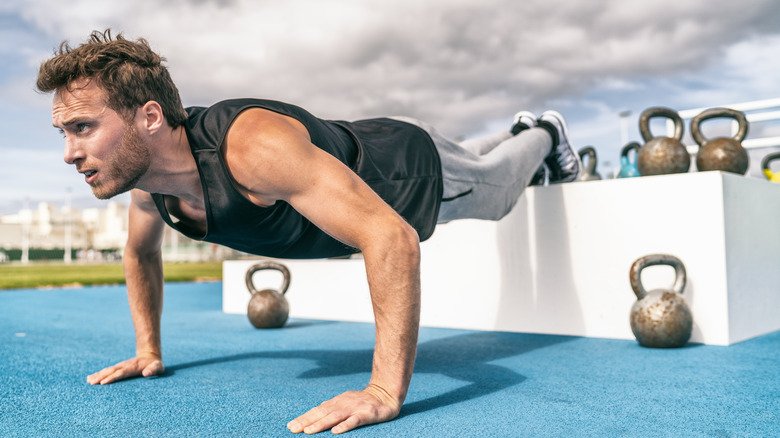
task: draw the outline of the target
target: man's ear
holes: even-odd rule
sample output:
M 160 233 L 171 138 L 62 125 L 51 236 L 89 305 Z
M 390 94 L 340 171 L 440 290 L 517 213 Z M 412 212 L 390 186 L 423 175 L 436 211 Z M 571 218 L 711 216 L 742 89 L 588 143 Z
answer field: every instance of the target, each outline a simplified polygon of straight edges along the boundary
M 140 116 L 140 120 L 141 128 L 150 135 L 154 134 L 166 124 L 166 121 L 161 107 L 158 102 L 152 100 L 145 103 L 139 110 L 138 116 Z

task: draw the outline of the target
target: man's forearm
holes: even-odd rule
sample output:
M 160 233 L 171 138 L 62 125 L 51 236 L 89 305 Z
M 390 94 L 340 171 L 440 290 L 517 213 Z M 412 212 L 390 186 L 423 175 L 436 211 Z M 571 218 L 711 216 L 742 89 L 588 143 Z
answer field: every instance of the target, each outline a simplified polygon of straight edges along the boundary
M 379 387 L 401 404 L 405 398 L 413 371 L 417 344 L 420 313 L 420 258 L 419 245 L 415 233 L 412 238 L 408 235 L 398 238 L 390 245 L 382 245 L 372 250 L 365 250 L 364 255 L 368 280 L 376 323 L 376 343 L 372 371 L 371 384 Z
M 126 251 L 124 258 L 124 265 L 128 294 L 128 300 L 136 336 L 136 348 L 138 356 L 162 356 L 160 330 L 160 324 L 163 302 L 163 284 L 162 261 L 159 251 L 152 254 L 142 255 Z

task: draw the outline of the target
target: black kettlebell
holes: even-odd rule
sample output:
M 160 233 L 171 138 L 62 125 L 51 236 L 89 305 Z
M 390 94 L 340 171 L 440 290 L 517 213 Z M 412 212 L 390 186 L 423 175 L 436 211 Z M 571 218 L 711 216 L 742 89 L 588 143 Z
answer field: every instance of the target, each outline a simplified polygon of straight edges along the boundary
M 642 136 L 646 143 L 640 148 L 637 160 L 637 165 L 639 172 L 642 176 L 681 173 L 689 172 L 690 164 L 690 155 L 681 141 L 684 129 L 683 122 L 678 113 L 670 108 L 662 107 L 651 107 L 641 113 L 639 121 L 639 128 Z M 674 137 L 659 136 L 654 138 L 650 131 L 650 118 L 661 117 L 671 119 L 675 126 Z
M 288 269 L 285 265 L 271 261 L 263 261 L 251 266 L 247 271 L 245 278 L 247 289 L 252 296 L 248 304 L 247 315 L 249 320 L 254 327 L 259 328 L 280 328 L 286 323 L 289 313 L 289 306 L 288 302 L 284 296 L 290 284 L 290 273 Z M 280 271 L 284 278 L 281 292 L 273 289 L 264 289 L 259 291 L 254 287 L 253 278 L 255 272 L 268 269 Z
M 631 329 L 639 344 L 646 347 L 663 348 L 680 347 L 686 344 L 690 337 L 692 329 L 692 315 L 682 295 L 686 282 L 686 271 L 682 261 L 672 255 L 664 254 L 652 254 L 638 259 L 632 264 L 629 274 L 631 287 L 639 300 L 631 307 L 630 320 Z M 647 292 L 641 282 L 641 272 L 644 268 L 654 265 L 669 265 L 675 269 L 676 278 L 672 289 L 657 289 Z
M 579 178 L 580 181 L 586 181 L 601 180 L 602 178 L 600 174 L 596 170 L 598 162 L 597 152 L 593 146 L 586 146 L 578 151 L 581 161 L 586 162 L 585 168 Z M 585 159 L 587 156 L 587 162 Z
M 744 175 L 749 167 L 749 157 L 747 151 L 742 147 L 741 143 L 747 135 L 749 125 L 746 117 L 743 112 L 727 108 L 712 108 L 706 110 L 694 117 L 691 121 L 691 135 L 700 147 L 696 157 L 697 170 L 702 171 L 719 170 Z M 701 132 L 700 125 L 705 120 L 720 117 L 734 118 L 738 124 L 738 132 L 732 137 L 720 137 L 707 140 Z

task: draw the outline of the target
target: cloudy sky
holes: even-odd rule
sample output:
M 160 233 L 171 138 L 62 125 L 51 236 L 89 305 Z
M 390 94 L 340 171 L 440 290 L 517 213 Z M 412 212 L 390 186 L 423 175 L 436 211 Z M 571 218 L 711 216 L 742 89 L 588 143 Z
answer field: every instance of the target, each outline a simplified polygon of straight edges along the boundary
M 507 128 L 515 111 L 524 109 L 540 112 L 552 107 L 567 116 L 574 146 L 596 145 L 602 162 L 616 163 L 621 144 L 619 111 L 630 110 L 630 138 L 638 140 L 636 117 L 645 108 L 659 104 L 681 110 L 780 97 L 780 1 L 662 0 L 650 1 L 455 0 L 235 1 L 179 0 L 91 1 L 3 0 L 0 4 L 0 171 L 0 214 L 17 210 L 26 199 L 33 205 L 40 200 L 61 201 L 71 189 L 75 203 L 86 205 L 92 194 L 78 173 L 62 161 L 62 140 L 50 124 L 50 96 L 35 93 L 34 84 L 38 66 L 63 39 L 77 45 L 94 29 L 113 28 L 131 38 L 144 37 L 164 57 L 186 105 L 205 105 L 230 97 L 262 97 L 295 103 L 324 118 L 351 119 L 385 115 L 407 115 L 424 119 L 456 139 Z M 751 135 L 780 135 L 780 125 L 751 126 Z

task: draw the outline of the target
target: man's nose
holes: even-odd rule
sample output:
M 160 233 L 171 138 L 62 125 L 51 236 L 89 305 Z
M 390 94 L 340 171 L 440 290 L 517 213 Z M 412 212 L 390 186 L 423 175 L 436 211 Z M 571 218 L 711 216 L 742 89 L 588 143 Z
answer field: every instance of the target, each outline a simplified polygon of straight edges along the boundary
M 75 164 L 78 160 L 86 158 L 85 157 L 83 150 L 79 147 L 78 143 L 70 140 L 71 139 L 65 139 L 64 157 L 64 161 L 68 164 Z

